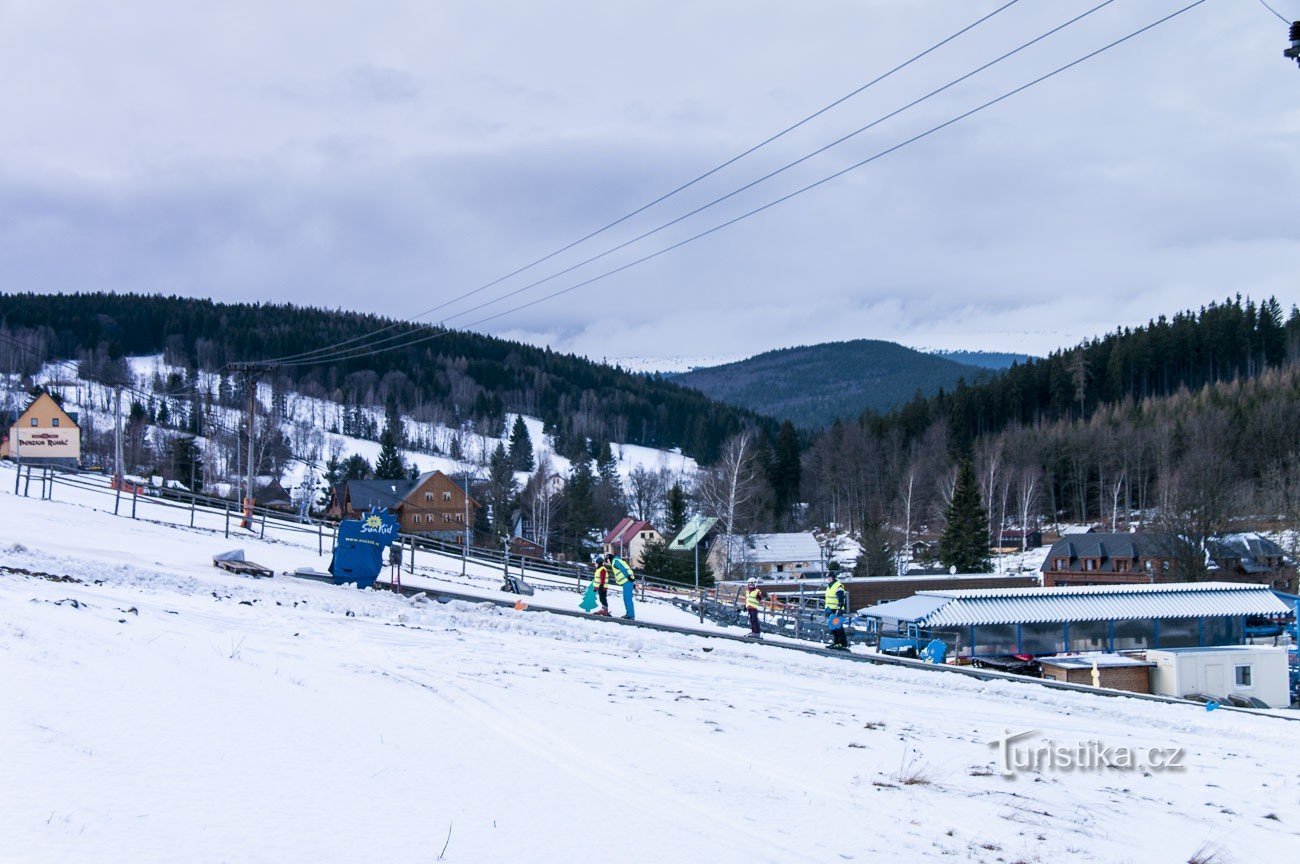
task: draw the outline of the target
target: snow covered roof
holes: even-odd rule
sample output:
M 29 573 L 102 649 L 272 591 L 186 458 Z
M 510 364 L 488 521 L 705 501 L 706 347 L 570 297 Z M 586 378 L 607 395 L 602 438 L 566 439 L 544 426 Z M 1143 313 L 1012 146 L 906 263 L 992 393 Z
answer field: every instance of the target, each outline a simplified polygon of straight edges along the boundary
M 863 609 L 862 614 L 916 622 L 930 627 L 1026 623 L 1286 614 L 1287 608 L 1267 586 L 1212 582 L 1032 588 L 1007 588 L 921 591 L 912 598 Z
M 1082 653 L 1080 654 L 1064 654 L 1037 658 L 1038 663 L 1068 669 L 1091 669 L 1094 664 L 1099 668 L 1143 666 L 1155 666 L 1153 662 L 1119 654 L 1107 653 Z
M 756 534 L 732 537 L 731 560 L 736 561 L 745 561 L 757 564 L 795 562 L 818 562 L 821 557 L 821 549 L 814 536 L 806 531 L 794 533 Z

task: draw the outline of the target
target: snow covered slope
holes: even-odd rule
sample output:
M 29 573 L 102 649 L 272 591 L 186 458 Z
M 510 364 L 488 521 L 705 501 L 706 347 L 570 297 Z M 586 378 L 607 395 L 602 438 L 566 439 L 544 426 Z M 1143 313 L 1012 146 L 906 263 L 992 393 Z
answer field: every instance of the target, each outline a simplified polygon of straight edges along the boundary
M 493 862 L 1106 861 L 1184 861 L 1200 848 L 1221 847 L 1235 860 L 1282 860 L 1299 847 L 1300 781 L 1293 745 L 1300 726 L 1274 718 L 1047 690 L 1031 684 L 967 680 L 956 675 L 845 663 L 836 659 L 480 605 L 421 602 L 282 577 L 253 581 L 212 569 L 210 555 L 236 545 L 276 570 L 319 563 L 314 542 L 226 540 L 220 531 L 113 517 L 74 494 L 48 501 L 14 497 L 12 469 L 0 469 L 0 779 L 0 862 L 302 861 Z M 991 741 L 1008 730 L 1039 729 L 1060 743 L 1098 739 L 1110 746 L 1187 748 L 1183 772 L 1096 771 L 999 776 Z M 471 569 L 465 580 L 488 593 L 495 574 Z M 572 592 L 552 592 L 537 601 L 577 603 Z M 655 616 L 680 621 L 683 614 L 659 605 Z
M 317 499 L 322 492 L 324 461 L 332 454 L 362 456 L 373 465 L 380 454 L 380 442 L 328 431 L 332 428 L 343 428 L 343 407 L 333 402 L 293 392 L 287 394 L 280 426 L 295 452 L 280 479 L 284 487 L 297 496 L 309 481 L 317 487 L 310 497 Z M 499 442 L 509 447 L 508 437 L 499 438 L 403 417 L 407 437 L 431 442 L 441 453 L 403 450 L 404 461 L 422 471 L 440 470 L 450 475 L 483 477 L 489 457 Z M 102 433 L 113 428 L 111 388 L 75 377 L 75 364 L 64 361 L 47 364 L 35 378 L 36 383 L 50 385 L 65 398 L 65 408 L 81 415 L 83 427 L 89 424 Z M 620 476 L 625 480 L 634 470 L 663 471 L 688 482 L 699 469 L 695 459 L 679 451 L 610 442 Z M 165 364 L 161 355 L 126 358 L 138 393 L 155 394 L 154 382 L 185 370 Z M 542 419 L 523 415 L 538 460 L 546 453 L 555 472 L 567 476 L 571 468 L 570 460 L 556 453 L 550 436 L 544 433 Z M 0 407 L 21 411 L 29 399 L 16 380 L 7 380 L 0 375 Z M 214 424 L 227 430 L 242 430 L 246 423 L 244 411 L 213 405 Z M 200 387 L 209 394 L 217 392 L 218 378 L 211 373 L 199 373 Z M 237 464 L 216 464 L 210 456 L 208 468 L 235 480 Z M 382 406 L 370 406 L 362 412 L 380 428 L 385 420 Z M 264 382 L 258 386 L 258 399 L 264 409 L 272 404 L 272 388 Z M 453 438 L 457 440 L 464 459 L 449 457 Z M 518 472 L 515 479 L 521 486 L 528 481 L 528 472 Z M 515 414 L 505 417 L 505 430 L 511 430 Z M 124 405 L 137 396 L 129 393 L 124 398 Z M 214 475 L 209 482 L 214 483 L 220 479 Z

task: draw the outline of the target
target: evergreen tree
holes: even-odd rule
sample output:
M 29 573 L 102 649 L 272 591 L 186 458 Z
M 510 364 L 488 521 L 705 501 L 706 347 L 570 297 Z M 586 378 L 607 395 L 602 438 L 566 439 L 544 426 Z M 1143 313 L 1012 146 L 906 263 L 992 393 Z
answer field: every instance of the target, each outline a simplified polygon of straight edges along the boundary
M 170 439 L 169 444 L 170 453 L 168 454 L 173 473 L 172 479 L 183 483 L 193 491 L 199 491 L 203 488 L 204 480 L 203 464 L 201 451 L 194 437 L 189 435 L 178 435 Z
M 510 523 L 516 491 L 514 476 L 504 445 L 499 442 L 490 459 L 486 499 L 491 511 L 490 523 L 492 531 L 498 536 L 505 536 L 509 533 Z
M 897 559 L 892 537 L 886 522 L 882 520 L 868 520 L 864 526 L 860 539 L 862 553 L 856 560 L 853 572 L 853 576 L 894 576 Z
M 406 468 L 397 444 L 397 435 L 392 426 L 386 423 L 384 430 L 380 437 L 381 451 L 375 465 L 374 472 L 376 479 L 403 479 L 406 475 Z
M 588 538 L 592 530 L 600 527 L 596 503 L 596 483 L 589 460 L 579 459 L 574 462 L 572 474 L 564 490 L 561 509 L 562 525 L 559 538 L 565 550 L 583 558 L 597 551 L 598 547 Z
M 801 476 L 800 454 L 798 436 L 792 423 L 787 420 L 780 425 L 769 475 L 773 493 L 774 513 L 778 525 L 784 524 L 790 515 L 792 507 L 798 500 Z
M 517 414 L 510 435 L 509 462 L 514 471 L 534 471 L 535 465 L 533 447 L 530 436 L 522 415 Z
M 671 539 L 676 538 L 686 526 L 687 498 L 685 491 L 679 482 L 674 482 L 668 493 L 668 501 L 667 512 L 668 520 L 665 536 Z
M 343 464 L 343 480 L 362 480 L 369 479 L 372 475 L 372 468 L 369 462 L 365 458 L 358 454 L 352 454 Z
M 988 572 L 992 569 L 989 560 L 988 514 L 982 504 L 973 463 L 968 459 L 961 462 L 952 500 L 945 513 L 945 527 L 940 540 L 939 554 L 940 562 L 944 567 L 955 568 L 957 573 L 973 573 Z
M 608 441 L 602 441 L 596 453 L 597 471 L 601 479 L 606 483 L 613 484 L 618 482 L 617 461 L 612 453 L 612 449 Z
M 695 585 L 695 553 L 668 550 L 668 541 L 660 540 L 652 540 L 647 542 L 643 550 L 639 571 L 649 577 L 684 585 Z M 707 587 L 713 585 L 713 576 L 705 558 L 701 557 L 699 561 L 700 573 L 700 587 Z
M 317 509 L 323 511 L 328 508 L 331 502 L 334 490 L 344 479 L 344 463 L 335 457 L 331 455 L 326 463 L 324 474 L 324 488 L 320 497 L 317 502 Z

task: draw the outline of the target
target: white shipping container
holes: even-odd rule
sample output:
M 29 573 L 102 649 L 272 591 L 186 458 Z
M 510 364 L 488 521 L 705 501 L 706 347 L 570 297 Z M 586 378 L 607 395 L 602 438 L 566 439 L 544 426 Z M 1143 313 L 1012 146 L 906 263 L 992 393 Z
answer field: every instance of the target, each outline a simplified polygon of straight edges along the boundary
M 1219 698 L 1231 695 L 1255 698 L 1274 708 L 1288 707 L 1290 699 L 1286 649 L 1277 647 L 1243 645 L 1155 650 L 1146 651 L 1147 660 L 1156 664 L 1152 671 L 1152 693 L 1180 697 L 1198 694 Z

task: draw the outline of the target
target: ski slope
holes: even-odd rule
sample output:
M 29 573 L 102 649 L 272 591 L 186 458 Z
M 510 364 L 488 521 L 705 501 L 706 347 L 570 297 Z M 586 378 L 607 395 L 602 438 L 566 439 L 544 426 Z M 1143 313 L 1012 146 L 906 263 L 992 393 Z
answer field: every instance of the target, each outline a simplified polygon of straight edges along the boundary
M 57 490 L 54 502 L 13 496 L 13 469 L 0 470 L 0 716 L 1 862 L 150 861 L 775 862 L 858 860 L 1183 862 L 1199 850 L 1221 848 L 1227 860 L 1284 860 L 1300 846 L 1300 767 L 1293 753 L 1298 726 L 1283 720 L 930 673 L 468 603 L 440 604 L 284 577 L 250 580 L 212 569 L 210 555 L 236 546 L 276 570 L 323 565 L 312 538 L 226 540 L 219 528 L 111 516 L 91 493 Z M 1009 730 L 1039 729 L 1059 742 L 1098 739 L 1111 746 L 1184 746 L 1186 769 L 1175 773 L 1105 770 L 1000 777 L 990 741 Z M 416 577 L 496 596 L 497 573 L 446 559 Z M 646 603 L 638 617 L 678 624 L 692 619 L 665 603 Z M 577 604 L 573 591 L 540 591 L 533 603 Z M 18 568 L 80 582 L 20 574 Z

